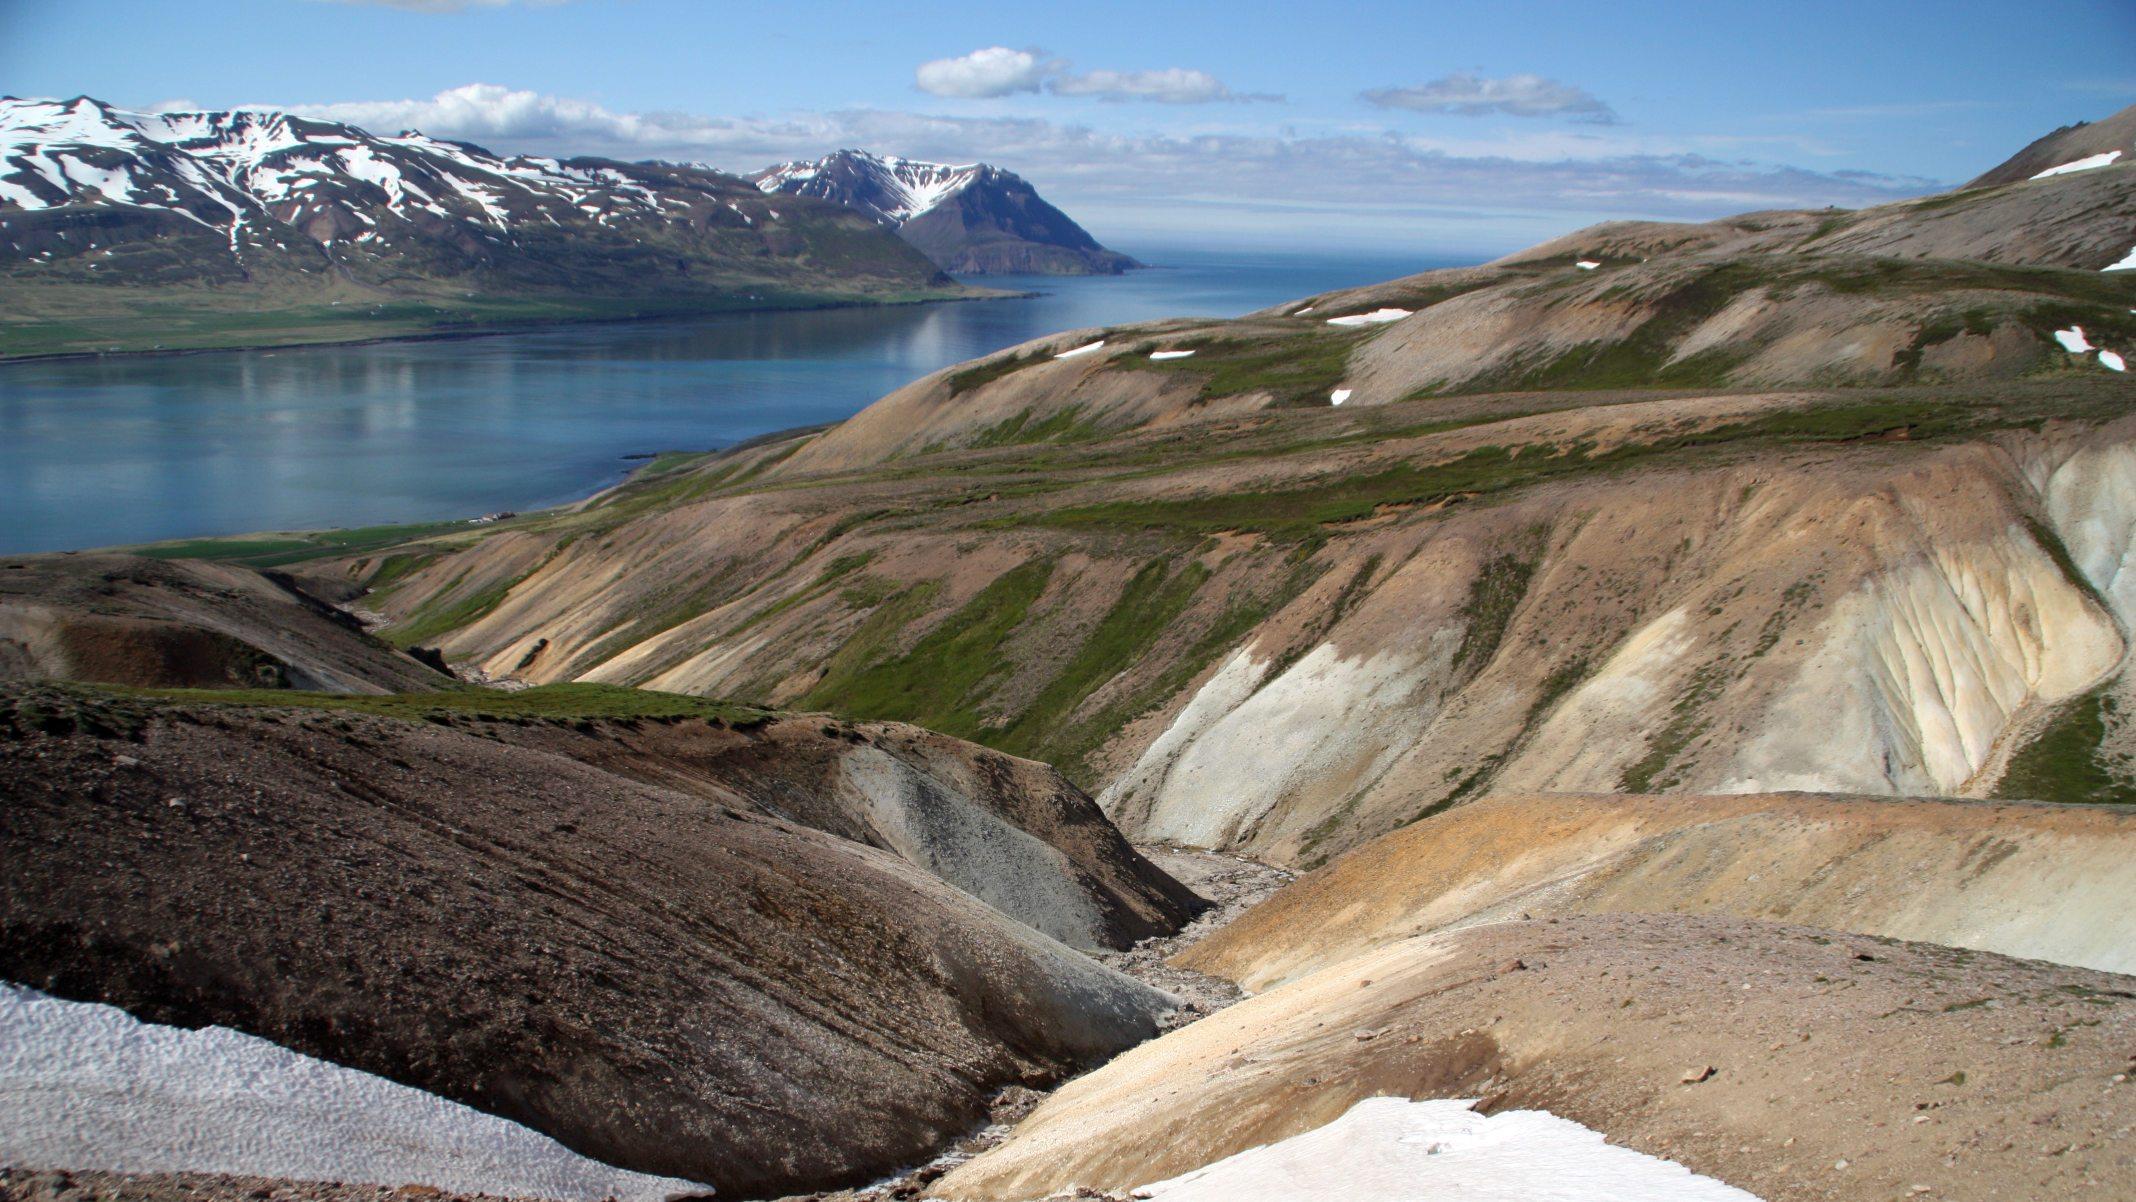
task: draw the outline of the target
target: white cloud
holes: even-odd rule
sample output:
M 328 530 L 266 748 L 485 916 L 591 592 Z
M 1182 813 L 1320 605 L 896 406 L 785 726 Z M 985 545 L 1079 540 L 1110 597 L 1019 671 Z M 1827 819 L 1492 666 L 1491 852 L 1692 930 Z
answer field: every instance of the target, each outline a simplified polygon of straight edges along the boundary
M 1102 69 L 1074 73 L 1066 60 L 1055 58 L 1040 49 L 1014 49 L 994 45 L 962 56 L 928 61 L 915 70 L 916 87 L 924 93 L 955 99 L 987 99 L 1044 92 L 1059 96 L 1096 98 L 1111 101 L 1146 101 L 1171 104 L 1201 104 L 1223 102 L 1282 101 L 1281 95 L 1237 92 L 1206 71 L 1177 67 L 1137 71 Z
M 706 161 L 736 173 L 850 147 L 951 162 L 986 160 L 1023 174 L 1073 215 L 1104 214 L 1113 227 L 1194 233 L 1227 215 L 1269 231 L 1324 231 L 1339 223 L 1396 232 L 1491 226 L 1506 250 L 1592 220 L 1616 217 L 1703 219 L 1751 209 L 1875 203 L 1930 191 L 1935 181 L 1855 172 L 1826 173 L 1702 153 L 1698 141 L 1546 128 L 1502 139 L 1436 139 L 1367 128 L 1328 132 L 1121 133 L 1033 118 L 956 116 L 870 109 L 732 118 L 676 112 L 619 113 L 588 101 L 473 83 L 423 99 L 292 106 L 294 110 L 390 133 L 411 127 L 507 152 Z
M 1020 93 L 1037 92 L 1047 76 L 1061 69 L 1061 64 L 1046 57 L 1042 51 L 1013 49 L 997 46 L 979 49 L 960 57 L 935 60 L 923 64 L 916 69 L 916 84 L 920 90 L 934 95 L 955 98 L 995 98 Z
M 1468 116 L 1499 114 L 1524 117 L 1562 116 L 1597 124 L 1614 124 L 1617 118 L 1610 106 L 1583 89 L 1530 73 L 1490 79 L 1473 73 L 1455 73 L 1415 87 L 1391 87 L 1368 90 L 1361 97 L 1375 106 Z
M 1127 72 L 1099 69 L 1080 74 L 1065 74 L 1049 82 L 1049 91 L 1062 96 L 1089 96 L 1107 100 L 1142 100 L 1176 104 L 1195 104 L 1221 102 L 1282 101 L 1282 96 L 1262 93 L 1237 93 L 1213 76 L 1203 71 L 1176 67 L 1159 70 Z

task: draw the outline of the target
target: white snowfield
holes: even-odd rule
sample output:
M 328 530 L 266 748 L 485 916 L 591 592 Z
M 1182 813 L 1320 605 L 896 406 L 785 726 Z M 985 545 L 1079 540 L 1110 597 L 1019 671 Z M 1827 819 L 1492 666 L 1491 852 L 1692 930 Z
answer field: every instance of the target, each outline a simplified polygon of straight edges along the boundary
M 818 160 L 783 163 L 757 178 L 757 187 L 764 192 L 798 191 L 810 195 L 808 188 L 792 188 L 788 184 L 804 184 L 820 176 L 836 159 L 850 161 L 889 202 L 865 205 L 891 224 L 901 224 L 927 212 L 962 191 L 980 177 L 984 164 L 941 164 L 854 151 L 842 151 Z
M 1602 1134 L 1543 1111 L 1512 1111 L 1486 1116 L 1471 1109 L 1472 1101 L 1370 1098 L 1322 1128 L 1226 1158 L 1182 1176 L 1134 1190 L 1136 1195 L 1166 1202 L 1562 1202 L 1757 1202 L 1756 1196 L 1663 1159 L 1607 1143 Z
M 1333 406 L 1340 406 L 1353 395 L 1353 389 L 1335 389 L 1331 394 L 1329 403 Z
M 1151 352 L 1149 358 L 1154 361 L 1161 361 L 1181 359 L 1193 356 L 1196 352 L 1192 350 L 1167 350 Z
M 2042 171 L 2030 178 L 2034 180 L 2105 167 L 2115 162 L 2123 154 L 2119 149 L 2093 155 Z
M 2122 259 L 2102 269 L 2104 271 L 2136 270 L 2136 247 L 2132 247 L 2129 253 Z
M 2125 372 L 2126 366 L 2124 358 L 2116 352 L 2101 349 L 2098 353 L 2098 362 L 2110 370 L 2118 372 Z
M 657 1202 L 675 1193 L 711 1193 L 705 1186 L 623 1170 L 581 1156 L 532 1129 L 370 1074 L 311 1058 L 259 1038 L 216 1026 L 197 1030 L 143 1023 L 115 1007 L 56 999 L 29 988 L 0 982 L 0 1162 L 34 1168 L 144 1172 L 190 1171 L 396 1186 L 415 1183 L 452 1191 L 543 1197 L 571 1202 Z
M 1575 262 L 1575 266 L 1580 269 L 1590 271 L 1598 269 L 1602 265 L 1599 261 L 1582 259 Z
M 1357 326 L 1388 323 L 1406 318 L 1413 313 L 1409 310 L 1389 307 L 1380 309 L 1367 313 L 1348 315 L 1327 319 L 1327 324 L 1341 326 Z
M 1102 339 L 1056 354 L 1055 359 L 1067 359 L 1091 353 L 1103 348 L 1107 343 Z

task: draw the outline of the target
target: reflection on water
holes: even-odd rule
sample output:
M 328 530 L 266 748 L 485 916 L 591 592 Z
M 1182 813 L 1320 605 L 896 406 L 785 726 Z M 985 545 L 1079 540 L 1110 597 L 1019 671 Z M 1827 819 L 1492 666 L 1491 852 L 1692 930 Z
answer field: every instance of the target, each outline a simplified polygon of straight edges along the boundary
M 1229 316 L 1322 290 L 1385 279 L 1441 264 L 1404 260 L 1150 255 L 1179 266 L 1106 279 L 988 279 L 995 286 L 1042 291 L 1030 299 L 801 313 L 754 313 L 691 321 L 588 326 L 482 339 L 0 366 L 0 552 L 62 549 L 206 534 L 426 520 L 561 503 L 619 479 L 631 453 L 718 447 L 773 430 L 837 420 L 912 379 L 950 364 L 1059 330 L 1180 315 Z

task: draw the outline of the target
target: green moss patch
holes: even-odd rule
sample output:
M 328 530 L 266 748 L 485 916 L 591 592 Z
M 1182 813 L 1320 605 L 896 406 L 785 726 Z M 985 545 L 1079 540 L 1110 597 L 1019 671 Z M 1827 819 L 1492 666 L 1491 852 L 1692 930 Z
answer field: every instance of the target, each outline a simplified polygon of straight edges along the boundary
M 2110 730 L 2122 721 L 2115 700 L 2103 686 L 2064 706 L 2035 740 L 2014 755 L 1996 790 L 1997 797 L 2067 803 L 2136 804 L 2136 772 L 2128 757 L 2112 754 L 2104 748 Z

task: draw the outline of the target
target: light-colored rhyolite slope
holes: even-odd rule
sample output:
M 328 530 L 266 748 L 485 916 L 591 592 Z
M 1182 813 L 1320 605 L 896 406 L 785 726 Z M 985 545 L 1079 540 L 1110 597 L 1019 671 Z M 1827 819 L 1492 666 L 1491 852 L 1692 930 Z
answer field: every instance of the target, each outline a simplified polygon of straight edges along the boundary
M 1995 796 L 2013 756 L 2118 675 L 2133 585 L 2123 565 L 2136 529 L 2136 419 L 2121 417 L 2136 389 L 2107 378 L 1969 392 L 1627 396 L 1612 404 L 1528 412 L 1529 397 L 1475 402 L 1451 430 L 1428 424 L 1444 403 L 1271 416 L 1231 431 L 1214 422 L 1061 454 L 1069 466 L 1035 478 L 1022 448 L 969 460 L 962 474 L 835 475 L 813 485 L 723 490 L 612 519 L 634 494 L 440 554 L 374 603 L 405 621 L 490 593 L 495 606 L 442 638 L 450 656 L 535 681 L 583 678 L 914 721 L 1067 767 L 1132 836 L 1242 849 L 1283 862 L 1311 864 L 1451 802 L 1509 790 L 1750 792 L 1776 790 Z M 2111 778 L 2119 722 L 2111 713 L 2095 757 Z M 2060 800 L 2056 781 L 2032 772 L 2018 795 Z

